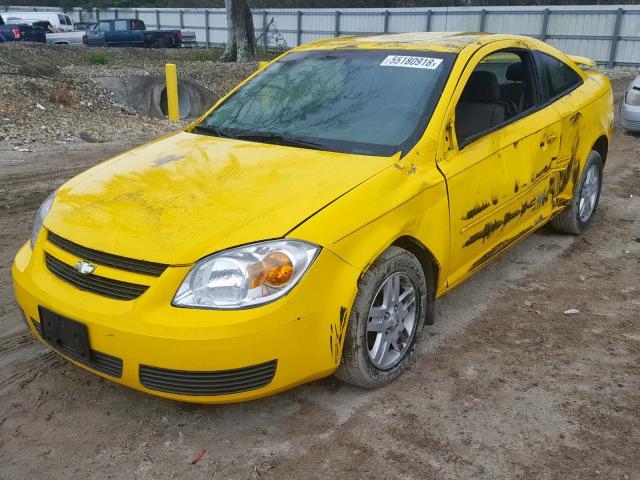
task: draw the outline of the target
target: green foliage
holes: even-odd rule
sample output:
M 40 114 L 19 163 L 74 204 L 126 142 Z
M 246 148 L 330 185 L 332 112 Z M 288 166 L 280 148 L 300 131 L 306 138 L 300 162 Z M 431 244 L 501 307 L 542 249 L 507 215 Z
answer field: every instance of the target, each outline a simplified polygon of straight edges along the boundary
M 108 54 L 100 52 L 98 53 L 92 53 L 89 57 L 89 63 L 93 65 L 104 65 L 108 64 L 109 60 Z
M 195 61 L 216 61 L 220 55 L 220 50 L 214 49 L 216 50 L 209 49 L 205 50 L 194 51 L 190 56 L 190 60 Z

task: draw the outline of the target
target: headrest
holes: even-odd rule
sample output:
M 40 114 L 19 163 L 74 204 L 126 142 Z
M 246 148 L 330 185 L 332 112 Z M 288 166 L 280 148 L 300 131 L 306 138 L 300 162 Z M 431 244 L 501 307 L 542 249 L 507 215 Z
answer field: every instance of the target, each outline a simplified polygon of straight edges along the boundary
M 499 101 L 499 87 L 496 75 L 491 72 L 481 71 L 473 71 L 461 96 L 461 101 L 479 103 L 493 103 Z
M 524 81 L 525 76 L 524 75 L 524 70 L 522 61 L 518 61 L 509 65 L 506 72 L 506 79 L 512 81 Z

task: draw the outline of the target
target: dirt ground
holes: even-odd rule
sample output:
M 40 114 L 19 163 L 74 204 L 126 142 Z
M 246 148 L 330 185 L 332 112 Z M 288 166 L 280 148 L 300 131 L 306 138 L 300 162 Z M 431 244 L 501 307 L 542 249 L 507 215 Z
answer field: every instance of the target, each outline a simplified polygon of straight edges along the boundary
M 417 362 L 410 372 L 392 385 L 376 391 L 359 390 L 330 377 L 270 398 L 239 405 L 199 406 L 160 399 L 110 383 L 69 364 L 27 335 L 12 299 L 10 267 L 14 253 L 29 235 L 34 212 L 47 193 L 77 172 L 146 138 L 111 143 L 40 147 L 31 152 L 0 151 L 0 478 L 155 479 L 159 478 L 290 479 L 324 478 L 429 479 L 640 479 L 640 138 L 617 131 L 611 143 L 599 213 L 590 230 L 582 237 L 562 236 L 545 227 L 438 302 L 436 324 L 425 329 Z M 617 103 L 628 79 L 615 80 Z M 191 463 L 201 450 L 206 450 L 199 463 Z M 576 315 L 563 314 L 569 308 L 579 309 Z

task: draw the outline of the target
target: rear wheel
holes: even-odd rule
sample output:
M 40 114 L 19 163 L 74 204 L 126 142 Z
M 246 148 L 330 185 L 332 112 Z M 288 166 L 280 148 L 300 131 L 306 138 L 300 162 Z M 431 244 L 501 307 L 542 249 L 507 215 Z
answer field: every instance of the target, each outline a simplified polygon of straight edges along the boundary
M 360 280 L 358 293 L 354 302 L 347 328 L 341 363 L 335 374 L 341 379 L 357 386 L 365 388 L 373 388 L 388 384 L 404 372 L 412 363 L 415 347 L 425 322 L 429 323 L 433 314 L 433 280 L 431 274 L 426 275 L 421 264 L 415 256 L 406 250 L 396 247 L 390 247 L 376 260 Z
M 551 220 L 551 225 L 558 230 L 562 232 L 576 235 L 584 232 L 591 223 L 595 215 L 599 200 L 602 183 L 602 178 L 603 164 L 601 155 L 595 151 L 591 151 L 585 165 L 581 176 L 577 186 L 576 186 L 571 204 L 562 212 Z
M 150 48 L 167 48 L 167 46 L 166 42 L 162 39 L 155 39 L 149 44 Z

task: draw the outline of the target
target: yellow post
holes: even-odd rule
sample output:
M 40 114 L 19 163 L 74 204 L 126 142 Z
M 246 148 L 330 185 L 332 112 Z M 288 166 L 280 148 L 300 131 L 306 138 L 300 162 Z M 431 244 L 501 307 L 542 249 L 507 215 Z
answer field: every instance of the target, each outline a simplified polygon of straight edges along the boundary
M 165 68 L 166 80 L 167 104 L 168 119 L 172 121 L 176 121 L 180 119 L 178 95 L 177 79 L 176 64 L 166 64 Z

